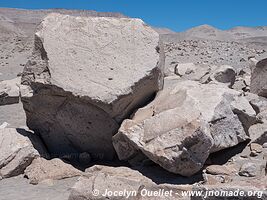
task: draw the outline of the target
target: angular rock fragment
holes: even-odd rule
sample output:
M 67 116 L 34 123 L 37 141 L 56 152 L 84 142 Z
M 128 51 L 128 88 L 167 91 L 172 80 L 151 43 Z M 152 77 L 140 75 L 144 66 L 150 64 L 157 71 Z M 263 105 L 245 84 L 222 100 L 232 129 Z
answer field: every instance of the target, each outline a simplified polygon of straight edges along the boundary
M 12 104 L 19 103 L 19 97 L 20 91 L 19 93 L 20 78 L 14 78 L 16 79 L 1 81 L 0 84 L 0 106 L 4 105 L 8 105 Z
M 131 160 L 141 152 L 168 171 L 186 176 L 189 176 L 199 171 L 210 153 L 234 146 L 248 139 L 243 126 L 239 119 L 238 115 L 234 113 L 234 108 L 240 107 L 243 114 L 254 110 L 250 108 L 247 110 L 243 109 L 244 105 L 233 105 L 235 100 L 242 97 L 237 92 L 219 84 L 211 84 L 203 85 L 193 81 L 176 81 L 169 77 L 165 79 L 165 85 L 163 91 L 159 92 L 154 101 L 145 107 L 138 110 L 135 114 L 132 120 L 125 120 L 118 132 L 113 138 L 113 143 L 120 160 Z M 245 106 L 250 106 L 248 102 Z
M 16 176 L 23 173 L 27 166 L 29 166 L 33 160 L 41 155 L 43 156 L 47 156 L 46 150 L 37 136 L 32 133 L 26 131 L 21 129 L 3 128 L 5 129 L 0 129 L 0 177 L 4 178 L 8 178 L 14 176 Z
M 57 14 L 50 14 L 44 20 L 35 36 L 35 43 L 33 55 L 25 67 L 22 77 L 22 99 L 27 117 L 27 124 L 29 128 L 39 133 L 51 153 L 56 156 L 63 156 L 67 154 L 89 153 L 91 159 L 113 159 L 114 153 L 111 138 L 116 133 L 120 123 L 137 108 L 147 102 L 162 86 L 162 69 L 164 62 L 164 56 L 159 45 L 159 34 L 139 19 L 119 18 L 98 18 L 76 17 Z
M 267 97 L 267 78 L 266 80 L 267 74 L 267 58 L 262 60 L 258 61 L 255 67 L 252 71 L 251 80 L 251 84 L 250 88 L 252 93 L 258 94 L 260 96 Z
M 31 184 L 37 184 L 41 182 L 49 179 L 54 180 L 58 180 L 72 177 L 82 175 L 82 172 L 75 168 L 69 164 L 65 163 L 61 160 L 57 158 L 51 160 L 47 160 L 43 158 L 36 158 L 31 164 L 31 165 L 27 167 L 24 174 L 29 179 Z

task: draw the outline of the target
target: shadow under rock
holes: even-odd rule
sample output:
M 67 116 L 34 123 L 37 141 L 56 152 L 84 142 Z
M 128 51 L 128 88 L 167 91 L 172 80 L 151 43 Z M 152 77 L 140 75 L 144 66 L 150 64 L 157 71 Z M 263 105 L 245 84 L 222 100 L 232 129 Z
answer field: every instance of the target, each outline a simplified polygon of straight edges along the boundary
M 158 165 L 156 164 L 152 164 L 148 166 L 141 166 L 133 167 L 132 169 L 139 171 L 140 173 L 150 179 L 157 184 L 173 184 L 177 185 L 192 184 L 203 181 L 203 177 L 201 171 L 194 175 L 189 177 L 185 177 L 180 175 L 169 172 L 164 169 Z
M 249 140 L 244 142 L 243 142 L 233 147 L 226 149 L 210 154 L 209 159 L 208 157 L 208 162 L 211 162 L 206 164 L 210 164 L 217 165 L 222 165 L 228 162 L 231 158 L 240 153 L 245 149 L 247 145 L 250 141 Z
M 40 137 L 36 134 L 34 133 L 21 128 L 17 128 L 16 131 L 20 134 L 26 137 L 28 137 L 32 144 L 35 149 L 37 150 L 41 157 L 48 159 L 50 158 L 50 155 L 45 145 L 42 141 Z

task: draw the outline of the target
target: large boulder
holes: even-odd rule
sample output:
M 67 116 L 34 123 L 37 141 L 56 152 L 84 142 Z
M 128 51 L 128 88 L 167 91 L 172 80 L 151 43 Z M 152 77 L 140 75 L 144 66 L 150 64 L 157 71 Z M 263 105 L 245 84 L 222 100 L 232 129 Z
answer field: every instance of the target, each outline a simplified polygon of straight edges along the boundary
M 249 116 L 251 117 L 256 115 L 249 103 L 240 93 L 227 87 L 222 84 L 202 84 L 192 81 L 178 81 L 169 77 L 165 79 L 165 85 L 163 90 L 159 92 L 154 101 L 145 107 L 138 110 L 132 119 L 128 119 L 123 122 L 119 131 L 113 138 L 113 143 L 120 160 L 130 160 L 142 153 L 150 159 L 164 168 L 168 171 L 186 176 L 190 176 L 200 170 L 205 162 L 210 153 L 234 146 L 248 138 L 244 129 L 244 124 L 248 126 L 245 119 L 243 123 L 239 120 L 245 118 L 240 116 Z M 243 102 L 238 105 L 237 102 Z
M 0 178 L 7 178 L 18 175 L 23 173 L 27 166 L 29 166 L 33 160 L 41 155 L 43 156 L 47 156 L 46 150 L 37 136 L 30 132 L 20 129 L 5 128 L 0 130 Z
M 267 57 L 266 59 L 260 60 L 253 69 L 252 71 L 251 80 L 251 84 L 250 88 L 251 92 L 259 95 L 260 96 L 267 97 L 267 78 L 266 80 L 267 74 Z
M 44 19 L 35 35 L 35 43 L 33 55 L 25 67 L 22 78 L 22 98 L 29 128 L 39 133 L 51 153 L 56 156 L 61 156 L 66 154 L 88 152 L 93 159 L 112 159 L 115 153 L 112 144 L 112 137 L 117 131 L 122 120 L 129 116 L 134 110 L 148 101 L 162 86 L 162 68 L 164 64 L 164 56 L 161 52 L 158 33 L 148 26 L 141 19 L 117 18 L 97 18 L 78 17 L 56 14 L 50 14 Z
M 61 160 L 57 158 L 51 160 L 47 160 L 47 159 L 38 157 L 34 160 L 33 161 L 30 166 L 27 167 L 24 174 L 29 179 L 31 184 L 37 184 L 43 181 L 48 180 L 58 180 L 77 176 L 82 175 L 82 171 L 80 171 L 69 164 L 65 163 Z

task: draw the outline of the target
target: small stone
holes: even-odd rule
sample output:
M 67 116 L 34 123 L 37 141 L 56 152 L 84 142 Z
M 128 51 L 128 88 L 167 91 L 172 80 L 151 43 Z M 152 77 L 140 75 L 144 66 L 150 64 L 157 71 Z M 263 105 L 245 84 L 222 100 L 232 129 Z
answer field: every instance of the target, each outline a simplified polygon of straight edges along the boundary
M 259 144 L 255 143 L 251 143 L 250 145 L 250 149 L 251 151 L 255 151 L 257 153 L 261 153 L 262 151 L 262 146 Z
M 262 145 L 263 148 L 267 148 L 267 142 Z
M 234 169 L 231 169 L 231 168 L 227 166 L 215 165 L 211 165 L 206 168 L 206 172 L 209 174 L 216 175 L 229 175 L 233 173 L 234 171 Z
M 257 172 L 257 168 L 256 164 L 252 163 L 245 163 L 245 165 L 244 163 L 240 169 L 239 174 L 240 176 L 251 177 L 255 177 L 257 173 L 255 172 Z

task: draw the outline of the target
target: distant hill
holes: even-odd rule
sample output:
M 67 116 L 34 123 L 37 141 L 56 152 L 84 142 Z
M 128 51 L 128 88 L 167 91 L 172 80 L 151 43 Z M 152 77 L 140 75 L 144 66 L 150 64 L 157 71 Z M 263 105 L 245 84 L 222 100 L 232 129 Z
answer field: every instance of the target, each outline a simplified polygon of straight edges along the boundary
M 47 14 L 55 12 L 57 13 L 73 15 L 78 16 L 85 16 L 106 17 L 126 17 L 126 16 L 120 13 L 104 12 L 99 12 L 88 10 L 75 10 L 59 9 L 37 10 L 14 9 L 12 8 L 0 8 L 0 26 L 8 26 L 12 26 L 9 24 L 11 24 L 17 28 L 18 28 L 27 35 L 31 35 L 33 34 L 36 27 Z M 5 28 L 1 27 L 0 31 Z

